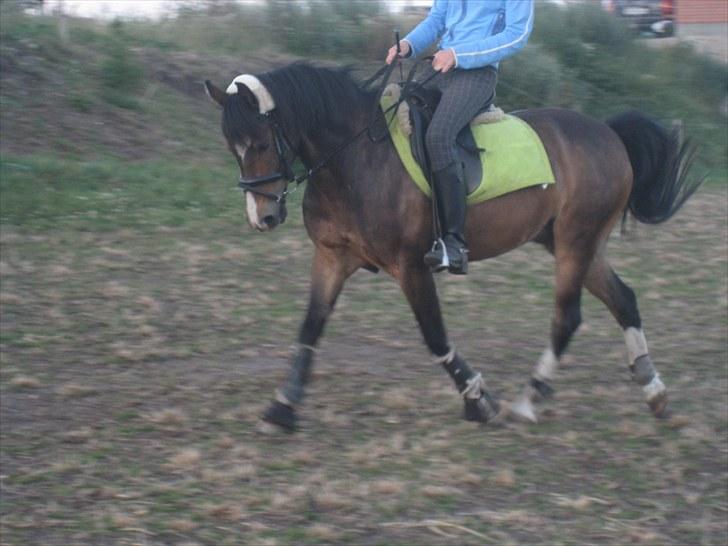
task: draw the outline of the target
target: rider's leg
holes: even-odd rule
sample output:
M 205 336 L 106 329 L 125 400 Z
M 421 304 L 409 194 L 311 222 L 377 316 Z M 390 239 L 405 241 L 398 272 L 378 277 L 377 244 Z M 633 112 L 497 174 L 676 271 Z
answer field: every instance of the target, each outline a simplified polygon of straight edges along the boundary
M 433 176 L 434 191 L 438 206 L 446 250 L 435 248 L 425 256 L 425 262 L 436 270 L 447 268 L 453 273 L 463 274 L 467 272 L 467 248 L 464 235 L 466 190 L 459 158 L 456 151 L 455 142 L 457 135 L 492 98 L 497 80 L 497 72 L 492 66 L 478 69 L 468 70 L 456 69 L 444 74 L 433 80 L 442 93 L 441 99 L 428 128 L 426 139 L 426 144 Z

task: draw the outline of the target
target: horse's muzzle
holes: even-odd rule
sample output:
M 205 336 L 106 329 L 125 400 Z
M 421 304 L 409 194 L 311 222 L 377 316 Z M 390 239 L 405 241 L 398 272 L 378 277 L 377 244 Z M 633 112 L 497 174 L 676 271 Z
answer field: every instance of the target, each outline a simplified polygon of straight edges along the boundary
M 264 211 L 256 210 L 256 214 L 251 216 L 249 212 L 249 223 L 256 231 L 263 232 L 270 231 L 284 223 L 287 217 L 287 209 L 285 203 L 281 202 L 276 204 L 276 206 Z

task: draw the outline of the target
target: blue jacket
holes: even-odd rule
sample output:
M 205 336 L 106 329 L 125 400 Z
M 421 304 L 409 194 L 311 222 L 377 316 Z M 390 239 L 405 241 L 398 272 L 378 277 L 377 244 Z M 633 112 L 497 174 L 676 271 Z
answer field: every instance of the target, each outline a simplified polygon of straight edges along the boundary
M 439 49 L 453 49 L 456 59 L 456 67 L 466 69 L 476 68 L 492 65 L 497 68 L 499 61 L 513 54 L 525 45 L 533 27 L 534 11 L 533 0 L 435 0 L 427 17 L 404 38 L 411 46 L 413 56 L 419 55 L 439 37 Z

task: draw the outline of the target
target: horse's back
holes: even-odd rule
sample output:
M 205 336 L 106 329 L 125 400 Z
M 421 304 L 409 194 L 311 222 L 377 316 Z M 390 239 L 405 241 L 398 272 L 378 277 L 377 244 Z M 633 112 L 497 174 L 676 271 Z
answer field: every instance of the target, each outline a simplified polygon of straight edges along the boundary
M 576 205 L 587 208 L 598 207 L 599 211 L 609 212 L 614 209 L 624 210 L 632 185 L 632 169 L 626 149 L 621 139 L 606 123 L 576 111 L 559 108 L 537 108 L 514 113 L 532 127 L 540 137 L 547 151 L 557 182 L 557 190 L 560 194 L 562 203 L 572 202 Z
M 511 112 L 532 127 L 542 141 L 557 183 L 544 188 L 536 186 L 505 195 L 470 208 L 468 223 L 468 236 L 473 260 L 488 258 L 508 251 L 528 241 L 538 241 L 552 248 L 555 232 L 560 232 L 563 240 L 591 233 L 590 241 L 603 241 L 627 204 L 632 185 L 632 171 L 626 149 L 617 134 L 603 122 L 574 111 L 556 108 L 541 108 Z

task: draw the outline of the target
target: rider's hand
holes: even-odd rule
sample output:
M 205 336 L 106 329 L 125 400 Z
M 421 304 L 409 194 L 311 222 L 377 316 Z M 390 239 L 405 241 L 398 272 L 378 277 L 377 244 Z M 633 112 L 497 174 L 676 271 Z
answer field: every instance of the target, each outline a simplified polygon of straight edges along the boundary
M 400 41 L 400 58 L 404 58 L 409 56 L 411 50 L 408 41 Z M 397 56 L 397 47 L 395 43 L 389 50 L 386 59 L 386 64 L 391 64 Z
M 432 66 L 434 70 L 444 73 L 455 67 L 456 61 L 455 55 L 453 49 L 448 49 L 446 50 L 440 50 L 435 54 L 432 62 Z

